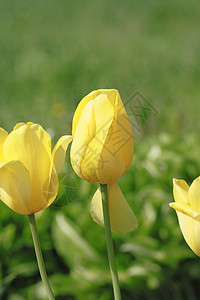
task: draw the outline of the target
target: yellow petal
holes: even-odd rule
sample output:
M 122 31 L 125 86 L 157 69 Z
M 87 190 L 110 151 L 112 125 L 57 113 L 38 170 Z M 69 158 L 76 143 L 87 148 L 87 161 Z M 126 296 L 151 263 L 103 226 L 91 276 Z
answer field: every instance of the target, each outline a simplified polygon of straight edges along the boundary
M 117 93 L 119 94 L 117 90 L 113 89 L 101 89 L 93 91 L 86 96 L 82 99 L 77 107 L 73 118 L 72 129 L 72 135 L 74 136 L 79 119 L 87 103 L 93 100 L 98 96 L 100 95 L 104 95 L 108 98 L 112 105 L 114 107 L 116 99 L 116 95 Z
M 98 188 L 93 197 L 91 203 L 90 212 L 91 216 L 94 221 L 95 222 L 101 226 L 104 226 L 104 221 L 103 212 L 102 201 L 100 188 Z
M 193 251 L 196 255 L 200 256 L 200 223 L 198 220 L 194 219 L 189 216 L 178 211 L 177 212 L 178 218 L 181 230 L 184 237 L 184 238 L 189 246 Z
M 118 126 L 118 122 L 114 121 L 110 127 L 108 132 L 106 141 L 104 143 L 100 157 L 98 166 L 99 182 L 103 183 L 107 183 L 113 181 L 114 181 L 123 176 L 130 166 L 132 160 L 133 154 L 133 138 L 130 136 L 122 138 L 122 136 L 118 133 L 123 130 L 122 127 Z M 129 157 L 127 154 L 126 145 L 129 146 Z M 127 141 L 124 140 L 127 138 Z
M 3 161 L 4 159 L 3 145 L 8 135 L 7 131 L 6 131 L 2 128 L 0 126 L 0 161 Z
M 187 205 L 179 203 L 173 202 L 174 203 L 170 203 L 169 206 L 177 211 L 181 212 L 193 218 L 198 218 L 200 215 L 200 211 L 195 210 L 189 205 Z
M 27 170 L 20 161 L 12 161 L 10 162 L 0 162 L 0 197 L 3 202 L 10 208 L 17 213 L 22 214 L 31 214 L 30 207 L 30 191 L 29 178 L 29 174 Z
M 69 144 L 72 140 L 73 139 L 71 135 L 67 135 L 63 136 L 59 139 L 54 148 L 52 154 L 52 160 L 54 165 L 56 169 L 57 174 L 59 174 L 62 168 L 65 161 L 66 153 L 67 149 Z
M 30 121 L 25 124 L 27 125 L 29 125 L 27 126 L 32 127 L 32 125 L 40 125 L 38 126 L 43 127 L 41 125 L 33 123 L 33 122 Z
M 189 206 L 189 200 L 188 193 L 189 187 L 185 181 L 183 180 L 178 180 L 174 178 L 173 181 L 173 192 L 174 198 L 177 203 L 188 204 Z
M 200 177 L 199 177 L 195 179 L 192 183 L 190 187 L 188 192 L 190 205 L 192 206 L 192 208 L 200 211 Z
M 110 149 L 113 157 L 117 160 L 117 164 L 119 164 L 119 160 L 121 161 L 120 174 L 117 178 L 121 177 L 126 173 L 130 166 L 133 158 L 134 147 L 132 131 L 130 123 L 118 90 L 114 89 L 107 89 L 103 90 L 96 90 L 97 95 L 101 94 L 106 94 L 108 98 L 114 109 L 114 120 L 112 126 L 112 131 L 108 133 L 110 136 L 107 140 L 105 144 L 104 151 Z M 106 153 L 101 153 L 103 158 L 105 155 L 105 160 L 110 160 L 110 158 L 106 159 L 107 155 Z M 116 160 L 115 162 L 112 158 L 112 162 L 116 164 Z M 123 166 L 123 172 L 122 169 L 122 164 Z
M 26 124 L 24 122 L 20 122 L 16 124 L 13 128 L 13 130 L 16 130 L 22 126 Z
M 77 126 L 80 118 L 84 109 L 88 102 L 89 102 L 94 99 L 91 99 L 93 98 L 88 96 L 91 94 L 92 94 L 91 92 L 90 94 L 86 96 L 82 99 L 77 107 L 73 117 L 72 126 L 72 133 L 73 137 L 74 137 Z M 88 116 L 86 120 L 88 123 Z
M 80 167 L 83 178 L 87 180 L 92 182 L 97 183 L 101 182 L 102 183 L 110 181 L 110 175 L 107 180 L 108 175 L 106 171 L 103 172 L 103 176 L 100 177 L 100 172 L 106 165 L 99 163 L 102 161 L 101 154 L 105 144 L 110 127 L 113 121 L 114 113 L 113 108 L 108 99 L 106 95 L 100 95 L 92 102 L 94 111 L 94 118 L 95 130 L 93 138 L 88 144 L 84 155 L 83 155 Z M 108 168 L 109 174 L 111 170 L 113 176 L 113 168 Z M 108 160 L 106 164 L 110 166 L 110 162 Z M 115 176 L 111 178 L 115 181 Z M 116 173 L 116 164 L 115 166 L 115 175 Z
M 114 182 L 107 185 L 108 187 L 108 197 L 109 205 L 110 217 L 113 230 L 119 232 L 125 232 L 138 228 L 138 224 L 137 219 L 135 215 L 129 205 L 122 193 L 117 183 L 115 182 Z
M 14 126 L 13 131 L 14 131 L 25 125 L 31 128 L 32 132 L 34 132 L 37 137 L 39 141 L 40 142 L 44 145 L 49 156 L 50 158 L 51 156 L 51 139 L 49 135 L 43 128 L 41 125 L 33 123 L 34 122 L 27 122 L 26 124 L 23 122 L 19 122 L 21 123 L 18 123 Z
M 132 130 L 124 107 L 118 91 L 114 89 L 101 89 L 92 92 L 81 100 L 74 115 L 72 129 L 74 140 L 72 144 L 71 155 L 72 165 L 76 173 L 85 180 L 96 183 L 107 183 L 115 180 L 124 175 L 130 166 L 132 161 L 134 148 Z
M 29 172 L 30 180 L 31 196 L 30 205 L 32 213 L 36 212 L 40 210 L 47 205 L 46 200 L 43 195 L 43 190 L 46 183 L 50 181 L 49 176 L 50 175 L 51 159 L 47 151 L 47 147 L 46 143 L 43 138 L 39 138 L 38 131 L 31 127 L 31 128 L 27 125 L 22 125 L 17 129 L 10 133 L 5 142 L 4 145 L 5 160 L 9 161 L 14 160 L 18 160 L 22 162 Z
M 25 122 L 20 122 L 18 123 L 14 126 L 13 130 L 16 130 L 22 126 L 26 124 L 26 125 L 30 127 L 35 124 L 32 122 L 23 123 Z
M 58 177 L 55 167 L 52 162 L 52 167 L 49 174 L 49 178 L 48 176 L 47 179 L 44 183 L 42 189 L 42 193 L 44 201 L 44 204 L 42 208 L 40 209 L 48 208 L 46 207 L 50 206 L 55 199 L 57 195 L 58 191 L 59 184 Z
M 126 160 L 124 157 L 123 151 L 121 148 L 116 154 L 114 148 L 112 139 L 110 139 L 110 141 L 105 143 L 103 148 L 102 149 L 101 154 L 98 161 L 98 166 L 97 166 L 99 182 L 103 184 L 106 184 L 112 181 L 116 180 L 122 176 L 126 167 Z M 109 133 L 110 135 L 110 131 L 109 129 Z
M 72 142 L 70 154 L 72 166 L 77 175 L 83 178 L 81 172 L 81 168 L 82 157 L 84 156 L 87 146 L 94 136 L 94 133 L 96 129 L 94 119 L 94 112 L 92 103 L 88 103 L 85 107 L 83 113 L 82 113 L 77 126 L 76 129 L 75 133 L 73 137 L 73 142 Z
M 47 153 L 49 156 L 50 159 L 51 157 L 51 139 L 49 134 L 45 131 L 41 125 L 32 123 L 33 122 L 28 122 L 27 124 L 31 129 L 33 133 L 37 136 L 39 142 L 44 145 L 45 149 L 46 149 Z
M 108 197 L 109 212 L 110 216 L 110 222 L 112 231 L 119 232 L 127 232 L 137 228 L 138 226 L 137 218 L 131 209 L 128 203 L 124 197 L 117 183 L 113 182 L 107 185 Z M 101 193 L 99 188 L 94 195 L 92 200 L 90 213 L 91 212 L 92 217 L 95 222 L 102 226 L 104 224 L 103 217 L 103 210 L 102 206 Z
M 126 173 L 130 166 L 132 162 L 134 151 L 134 144 L 132 131 L 130 123 L 126 112 L 122 102 L 120 98 L 120 96 L 118 96 L 118 113 L 116 121 L 116 130 L 118 133 L 118 135 L 121 139 L 121 144 L 119 143 L 116 145 L 118 150 L 117 156 L 119 157 L 123 157 L 123 160 L 127 162 L 126 163 L 122 176 Z
M 108 99 L 113 107 L 114 111 L 114 119 L 109 129 L 108 135 L 103 147 L 101 155 L 101 159 L 99 163 L 99 175 L 101 183 L 107 183 L 116 180 L 122 176 L 126 173 L 130 166 L 132 161 L 134 148 L 133 137 L 131 128 L 130 123 L 118 91 L 113 89 L 114 90 L 99 90 L 98 92 L 106 93 Z
M 79 176 L 88 181 L 96 183 L 100 181 L 98 172 L 99 162 L 103 146 L 107 136 L 109 128 L 113 120 L 114 115 L 114 111 L 112 106 L 105 95 L 101 96 L 94 101 L 90 101 L 83 110 L 77 125 L 72 144 L 71 151 L 71 159 L 72 165 L 75 171 Z
M 51 139 L 49 134 L 44 130 L 42 126 L 38 124 L 34 124 L 33 122 L 27 122 L 26 124 L 30 127 L 33 133 L 35 133 L 36 137 L 37 137 L 39 142 L 45 147 L 47 155 L 51 161 L 51 165 L 49 170 L 49 174 L 46 175 L 46 179 L 43 183 L 42 189 L 43 201 L 44 199 L 43 204 L 42 210 L 52 204 L 56 197 L 58 192 L 58 187 L 59 185 L 58 178 L 55 166 L 54 167 L 52 158 L 53 156 L 51 153 Z M 59 147 L 59 143 L 57 143 L 57 148 L 58 152 L 59 152 L 58 147 Z M 63 140 L 63 147 L 65 146 Z M 57 152 L 55 149 L 54 151 L 54 155 L 56 151 Z

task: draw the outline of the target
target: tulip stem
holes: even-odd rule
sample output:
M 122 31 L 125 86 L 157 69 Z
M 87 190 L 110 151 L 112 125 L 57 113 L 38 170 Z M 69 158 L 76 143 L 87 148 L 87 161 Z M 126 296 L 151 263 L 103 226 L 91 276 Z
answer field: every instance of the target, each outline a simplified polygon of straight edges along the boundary
M 47 293 L 49 300 L 55 300 L 52 289 L 49 282 L 47 275 L 43 258 L 41 248 L 36 225 L 35 216 L 34 214 L 30 214 L 32 215 L 28 215 L 29 222 L 32 235 L 33 241 L 34 246 L 38 264 L 39 269 L 42 280 L 43 283 Z
M 105 184 L 100 184 L 100 188 L 102 197 L 102 204 L 103 208 L 104 224 L 106 241 L 107 245 L 107 249 L 109 264 L 112 280 L 114 295 L 114 299 L 117 300 L 121 300 L 121 296 L 119 282 L 114 252 L 113 246 L 111 229 L 108 203 L 107 190 L 107 185 Z

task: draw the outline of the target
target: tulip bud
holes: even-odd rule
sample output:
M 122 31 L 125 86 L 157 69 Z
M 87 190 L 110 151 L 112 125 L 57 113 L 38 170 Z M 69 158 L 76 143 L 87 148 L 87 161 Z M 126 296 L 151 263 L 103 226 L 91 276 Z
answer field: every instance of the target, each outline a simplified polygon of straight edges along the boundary
M 110 214 L 111 230 L 121 232 L 132 230 L 138 226 L 136 218 L 115 181 L 126 173 L 130 166 L 132 161 L 134 149 L 133 137 L 131 128 L 128 117 L 122 102 L 118 91 L 114 89 L 104 89 L 94 91 L 82 99 L 77 108 L 74 115 L 72 127 L 73 142 L 71 148 L 71 160 L 72 166 L 77 175 L 83 179 L 90 182 L 95 183 L 107 184 L 109 212 Z M 92 218 L 99 224 L 103 226 L 103 218 L 101 194 L 98 189 L 92 200 L 91 211 Z
M 97 90 L 84 97 L 78 106 L 74 115 L 72 130 L 73 140 L 71 150 L 71 159 L 72 165 L 76 173 L 82 178 L 90 182 L 106 184 L 111 181 L 114 181 L 121 177 L 126 173 L 130 166 L 132 161 L 134 148 L 132 130 L 124 107 L 118 91 L 114 89 L 109 90 Z
M 200 176 L 193 181 L 190 188 L 184 180 L 180 180 L 174 179 L 173 182 L 173 191 L 175 202 L 168 204 L 175 209 L 178 217 L 180 227 L 185 240 L 189 246 L 193 251 L 196 255 L 200 256 L 200 198 Z
M 65 160 L 65 155 L 68 145 L 71 141 L 72 137 L 67 135 L 60 138 L 51 153 L 51 140 L 49 135 L 39 124 L 29 123 L 18 123 L 9 135 L 3 128 L 0 128 L 0 199 L 10 208 L 17 213 L 26 215 L 35 213 L 49 206 L 54 200 L 58 192 L 58 175 L 61 170 Z

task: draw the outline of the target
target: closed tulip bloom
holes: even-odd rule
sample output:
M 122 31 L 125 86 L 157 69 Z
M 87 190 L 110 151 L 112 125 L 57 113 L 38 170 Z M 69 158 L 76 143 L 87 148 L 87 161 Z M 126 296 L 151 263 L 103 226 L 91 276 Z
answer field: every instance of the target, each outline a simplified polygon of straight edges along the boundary
M 83 179 L 93 183 L 107 184 L 108 192 L 108 198 L 111 226 L 112 230 L 117 231 L 128 231 L 137 227 L 137 220 L 135 216 L 120 190 L 116 182 L 116 180 L 124 175 L 130 167 L 132 161 L 134 149 L 133 137 L 131 127 L 124 107 L 118 91 L 114 89 L 103 89 L 94 91 L 82 99 L 77 108 L 74 115 L 72 127 L 73 142 L 71 148 L 71 161 L 74 171 Z M 91 209 L 91 214 L 93 218 L 98 224 L 103 225 L 103 217 L 101 199 L 101 195 L 98 190 L 93 197 Z
M 49 206 L 54 200 L 58 192 L 58 175 L 61 170 L 65 160 L 65 156 L 68 145 L 72 141 L 72 136 L 63 136 L 59 139 L 52 152 L 51 151 L 51 140 L 49 135 L 39 124 L 29 123 L 18 123 L 9 135 L 3 128 L 0 128 L 0 199 L 10 208 L 17 213 L 27 215 L 35 213 Z
M 168 205 L 175 209 L 178 217 L 180 227 L 184 237 L 187 243 L 196 255 L 200 256 L 200 177 L 197 177 L 192 183 L 190 187 L 188 185 L 184 180 L 180 180 L 174 179 L 173 182 L 173 191 L 175 202 Z

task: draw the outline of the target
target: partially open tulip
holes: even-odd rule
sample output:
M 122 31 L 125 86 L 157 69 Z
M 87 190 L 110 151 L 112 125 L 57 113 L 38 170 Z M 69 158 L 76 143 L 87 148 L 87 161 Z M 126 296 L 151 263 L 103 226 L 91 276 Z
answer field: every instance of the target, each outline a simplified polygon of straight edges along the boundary
M 94 91 L 82 99 L 75 112 L 73 120 L 72 129 L 73 140 L 71 150 L 71 162 L 74 170 L 80 177 L 90 182 L 96 183 L 107 184 L 108 192 L 108 201 L 112 231 L 128 231 L 137 227 L 137 220 L 135 216 L 117 185 L 116 180 L 124 175 L 130 167 L 132 161 L 134 148 L 133 137 L 131 127 L 124 107 L 118 91 L 114 89 L 103 89 Z M 98 190 L 92 199 L 91 214 L 96 223 L 103 225 L 103 216 L 101 204 L 101 195 Z
M 9 135 L 3 128 L 0 128 L 0 199 L 10 208 L 17 213 L 26 215 L 35 213 L 49 206 L 54 200 L 58 191 L 58 175 L 61 170 L 65 160 L 65 156 L 68 145 L 72 141 L 72 136 L 63 136 L 59 139 L 52 152 L 51 151 L 51 140 L 49 135 L 39 124 L 29 123 L 18 123 Z
M 175 209 L 177 214 L 181 230 L 186 241 L 189 246 L 193 251 L 196 255 L 200 256 L 200 177 L 197 177 L 192 183 L 190 187 L 188 185 L 184 180 L 180 180 L 174 179 L 173 182 L 173 191 L 175 202 L 168 205 Z

